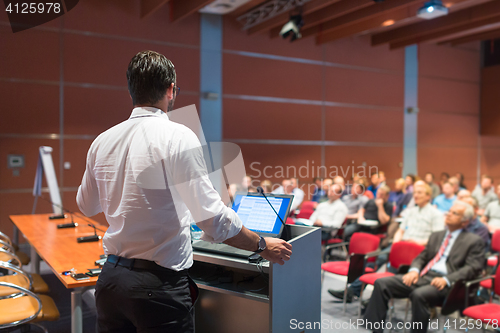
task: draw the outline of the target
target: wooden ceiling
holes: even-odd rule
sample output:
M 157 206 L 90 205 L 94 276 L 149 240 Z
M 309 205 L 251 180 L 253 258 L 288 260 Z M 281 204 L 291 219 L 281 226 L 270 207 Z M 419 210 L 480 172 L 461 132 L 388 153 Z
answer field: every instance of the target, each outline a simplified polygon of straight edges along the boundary
M 412 44 L 426 42 L 456 45 L 475 41 L 495 39 L 500 38 L 500 0 L 443 0 L 443 4 L 450 9 L 448 15 L 429 20 L 420 19 L 416 16 L 417 10 L 425 4 L 426 0 L 385 0 L 379 3 L 372 0 L 311 0 L 303 5 L 300 10 L 302 14 L 304 25 L 301 29 L 302 38 L 315 38 L 316 44 L 323 44 L 351 36 L 362 35 L 371 35 L 372 45 L 389 44 L 391 49 L 401 48 Z M 165 4 L 170 5 L 171 21 L 175 22 L 194 13 L 214 0 L 141 0 L 141 16 L 146 17 Z M 278 38 L 281 27 L 289 20 L 290 12 L 284 12 L 259 23 L 246 30 L 249 35 L 256 34 L 266 34 L 271 38 Z M 270 0 L 251 0 L 228 15 L 235 20 L 242 15 L 260 6 Z

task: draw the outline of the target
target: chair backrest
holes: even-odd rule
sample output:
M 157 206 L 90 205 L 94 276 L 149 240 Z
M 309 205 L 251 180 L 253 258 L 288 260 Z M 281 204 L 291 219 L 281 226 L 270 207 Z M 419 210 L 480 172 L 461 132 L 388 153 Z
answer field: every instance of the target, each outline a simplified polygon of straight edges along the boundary
M 2 314 L 0 317 L 0 329 L 8 328 L 22 325 L 36 318 L 42 310 L 42 303 L 39 297 L 34 293 L 26 289 L 10 283 L 0 282 L 0 287 L 13 289 L 24 294 L 24 296 L 13 298 L 0 299 L 0 310 Z
M 495 275 L 495 279 L 493 281 L 494 286 L 494 290 L 495 294 L 500 295 L 500 270 L 497 266 L 496 274 Z
M 310 210 L 314 211 L 315 209 L 315 205 L 316 203 L 312 201 L 307 201 L 303 202 L 300 209 L 302 213 L 302 210 Z
M 423 251 L 425 247 L 415 243 L 402 241 L 398 242 L 392 244 L 391 250 L 389 256 L 389 262 L 391 266 L 397 269 L 402 265 L 411 265 L 411 262 Z
M 366 254 L 373 251 L 377 250 L 380 242 L 380 238 L 374 235 L 366 233 L 358 232 L 353 234 L 350 240 L 349 247 L 349 254 L 355 253 L 358 254 Z
M 20 268 L 22 267 L 22 263 L 20 259 L 13 253 L 2 248 L 0 248 L 0 263 L 3 262 L 9 263 L 14 265 Z
M 5 242 L 9 244 L 10 245 L 12 245 L 12 241 L 11 240 L 7 235 L 0 231 L 0 240 Z
M 491 250 L 494 252 L 500 252 L 500 230 L 498 230 L 494 232 L 494 233 L 491 240 Z
M 300 218 L 309 219 L 310 217 L 314 212 L 314 210 L 310 209 L 306 209 L 302 208 L 297 216 L 297 218 Z
M 11 264 L 3 262 L 0 262 L 0 269 L 7 270 L 9 274 L 0 276 L 0 282 L 9 283 L 14 284 L 20 287 L 30 290 L 32 289 L 33 283 L 31 276 L 27 273 L 21 269 Z M 13 297 L 17 296 L 17 294 L 12 294 L 12 288 L 0 287 L 0 298 Z

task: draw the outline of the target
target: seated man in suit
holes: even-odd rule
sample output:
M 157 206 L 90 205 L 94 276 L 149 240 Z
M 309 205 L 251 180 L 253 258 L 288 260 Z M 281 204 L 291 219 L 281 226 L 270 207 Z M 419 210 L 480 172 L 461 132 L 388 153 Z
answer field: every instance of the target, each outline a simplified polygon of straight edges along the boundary
M 427 332 L 428 323 L 430 316 L 430 308 L 437 305 L 441 304 L 450 289 L 451 284 L 459 280 L 470 280 L 478 277 L 484 265 L 484 241 L 478 236 L 463 230 L 474 216 L 474 211 L 471 205 L 457 201 L 448 212 L 445 219 L 447 230 L 432 233 L 426 247 L 422 253 L 414 259 L 407 274 L 384 278 L 376 280 L 373 292 L 364 317 L 366 326 L 369 330 L 381 326 L 381 321 L 385 321 L 388 301 L 392 298 L 410 298 L 412 305 L 412 317 L 413 327 L 412 332 Z M 383 332 L 382 328 L 373 332 Z

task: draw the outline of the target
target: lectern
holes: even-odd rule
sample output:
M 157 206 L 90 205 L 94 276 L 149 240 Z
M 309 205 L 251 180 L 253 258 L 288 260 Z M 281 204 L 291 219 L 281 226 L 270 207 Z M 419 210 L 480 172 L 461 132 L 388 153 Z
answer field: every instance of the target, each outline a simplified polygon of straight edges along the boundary
M 200 296 L 195 309 L 196 333 L 224 333 L 260 333 L 269 332 L 278 333 L 291 331 L 292 323 L 321 322 L 321 229 L 304 226 L 286 225 L 282 238 L 292 244 L 292 257 L 282 266 L 275 264 L 249 263 L 248 260 L 197 251 L 194 252 L 194 263 L 189 272 L 200 288 Z M 320 333 L 320 329 L 307 331 Z

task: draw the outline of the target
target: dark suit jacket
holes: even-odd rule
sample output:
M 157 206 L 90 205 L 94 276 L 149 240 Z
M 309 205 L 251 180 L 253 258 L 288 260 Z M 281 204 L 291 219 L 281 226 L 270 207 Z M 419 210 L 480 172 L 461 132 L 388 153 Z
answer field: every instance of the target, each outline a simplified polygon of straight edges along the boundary
M 447 269 L 447 273 L 446 277 L 451 284 L 459 280 L 470 280 L 479 276 L 484 266 L 484 242 L 479 236 L 465 231 L 462 231 L 454 243 L 446 262 Z M 434 258 L 442 244 L 446 230 L 431 233 L 427 246 L 415 259 L 411 264 L 411 268 L 418 268 L 421 272 L 428 262 Z

